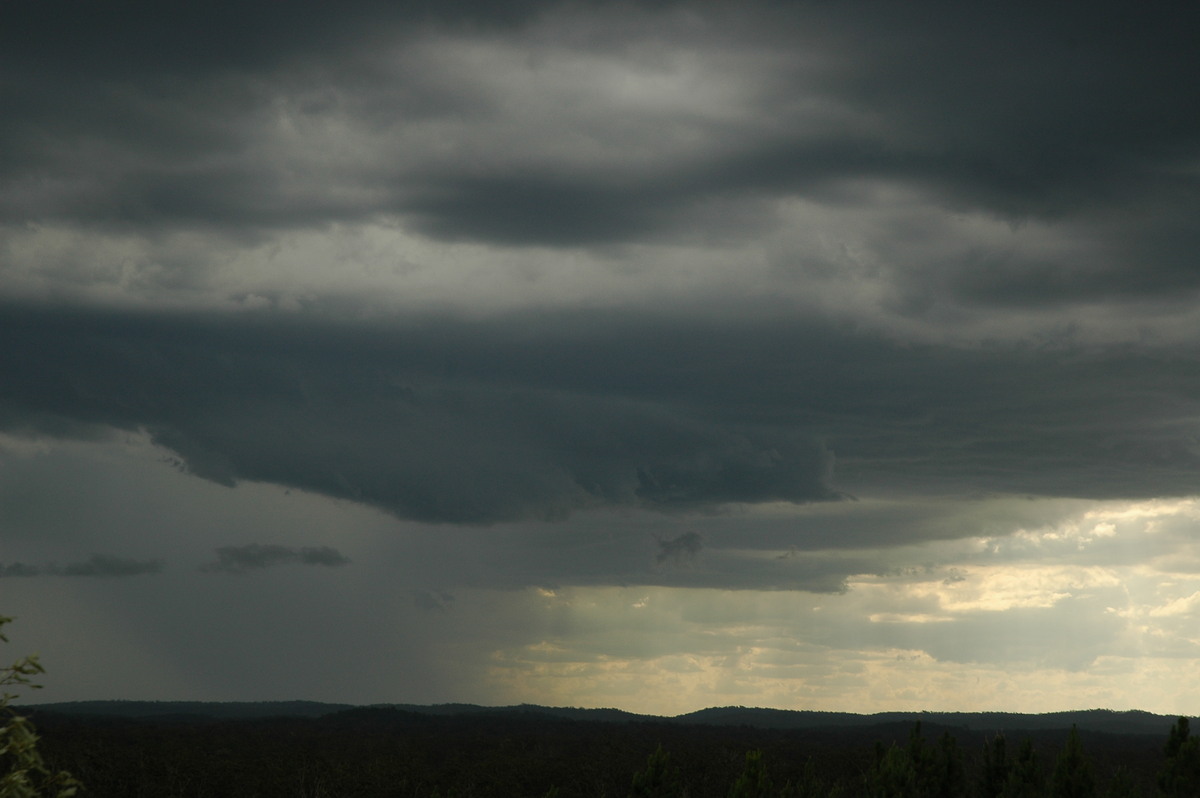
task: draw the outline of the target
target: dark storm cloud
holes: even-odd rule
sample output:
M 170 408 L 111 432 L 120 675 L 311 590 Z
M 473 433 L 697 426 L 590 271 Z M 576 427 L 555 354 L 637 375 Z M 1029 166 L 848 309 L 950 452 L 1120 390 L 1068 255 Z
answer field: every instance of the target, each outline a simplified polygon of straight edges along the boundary
M 656 562 L 660 565 L 669 562 L 677 565 L 692 562 L 703 547 L 702 537 L 696 532 L 689 532 L 672 539 L 658 541 L 659 551 L 656 557 Z
M 674 190 L 663 192 L 650 185 L 635 183 L 619 186 L 596 185 L 585 180 L 569 180 L 550 174 L 506 176 L 441 180 L 425 191 L 426 195 L 405 204 L 406 209 L 416 213 L 421 231 L 438 238 L 480 240 L 501 243 L 567 245 L 599 243 L 638 238 L 662 226 L 662 218 L 685 202 Z
M 98 554 L 94 554 L 84 562 L 68 564 L 61 569 L 61 574 L 65 576 L 93 576 L 120 577 L 156 573 L 162 570 L 164 563 L 160 560 L 152 560 L 142 561 Z
M 185 77 L 222 70 L 253 71 L 319 53 L 341 53 L 373 42 L 372 32 L 393 32 L 430 23 L 462 23 L 501 27 L 521 21 L 548 3 L 529 0 L 498 5 L 470 0 L 455 0 L 434 4 L 391 3 L 384 0 L 348 0 L 335 9 L 315 0 L 303 0 L 283 6 L 272 3 L 211 2 L 183 4 L 170 9 L 153 2 L 128 2 L 117 5 L 52 2 L 18 5 L 6 10 L 5 47 L 1 62 L 10 68 L 49 67 L 67 75 L 99 75 L 109 79 L 144 78 L 148 72 Z
M 215 550 L 217 555 L 216 561 L 202 566 L 201 570 L 212 572 L 245 573 L 279 565 L 296 563 L 306 565 L 315 565 L 334 567 L 347 564 L 350 560 L 332 547 L 303 547 L 297 548 L 268 544 L 248 544 L 241 546 L 231 546 L 219 547 Z
M 583 352 L 528 346 L 526 328 L 503 326 L 491 333 L 450 324 L 399 330 L 304 329 L 126 320 L 52 320 L 37 314 L 9 315 L 3 366 L 12 379 L 0 387 L 0 419 L 6 427 L 59 431 L 87 422 L 150 430 L 156 441 L 174 450 L 195 474 L 229 485 L 243 479 L 271 481 L 379 506 L 399 516 L 428 521 L 491 522 L 510 519 L 559 517 L 586 506 L 636 505 L 665 510 L 700 508 L 731 502 L 804 501 L 834 497 L 826 485 L 828 455 L 805 433 L 736 416 L 721 418 L 676 396 L 665 402 L 621 382 L 660 379 L 638 371 L 663 367 L 655 352 L 642 364 L 627 362 L 626 342 L 599 342 L 591 363 L 567 364 Z
M 158 573 L 163 570 L 164 564 L 162 560 L 137 560 L 93 553 L 87 560 L 60 566 L 56 564 L 30 565 L 18 562 L 5 564 L 0 562 L 0 577 L 7 578 L 18 577 L 57 576 L 80 577 L 127 577 Z
M 450 609 L 455 599 L 454 595 L 443 591 L 427 590 L 413 590 L 411 594 L 414 606 L 419 610 L 444 612 Z
M 332 8 L 316 2 L 292 5 L 215 3 L 172 9 L 145 2 L 112 6 L 66 3 L 31 4 L 8 9 L 0 40 L 0 69 L 8 78 L 0 88 L 9 121 L 0 126 L 0 215 L 16 222 L 64 219 L 137 231 L 168 226 L 222 230 L 240 236 L 264 228 L 292 227 L 378 213 L 382 207 L 335 201 L 312 183 L 297 186 L 279 166 L 254 151 L 258 134 L 272 123 L 273 100 L 302 95 L 304 112 L 338 111 L 346 103 L 388 108 L 408 119 L 426 100 L 405 98 L 414 92 L 382 85 L 363 53 L 401 43 L 429 25 L 469 23 L 486 27 L 511 25 L 533 14 L 538 2 L 505 4 L 504 9 L 466 2 L 423 7 L 367 1 Z
M 19 562 L 0 565 L 0 577 L 10 578 L 15 577 L 35 577 L 43 574 L 44 570 L 42 567 L 27 564 Z
M 197 475 L 229 485 L 245 479 L 272 482 L 374 505 L 402 518 L 438 522 L 492 523 L 507 520 L 559 518 L 583 508 L 624 506 L 668 512 L 716 509 L 726 504 L 838 499 L 838 488 L 961 494 L 1015 494 L 1104 498 L 1190 495 L 1200 474 L 1200 444 L 1193 424 L 1200 407 L 1200 365 L 1191 350 L 903 347 L 868 335 L 840 333 L 791 321 L 719 322 L 599 314 L 526 314 L 480 322 L 438 320 L 383 326 L 264 324 L 261 319 L 128 317 L 12 310 L 0 318 L 0 427 L 64 435 L 90 424 L 146 430 Z M 230 556 L 273 556 L 270 549 L 234 549 Z M 943 524 L 922 534 L 942 538 L 955 535 Z
M 330 567 L 339 566 L 349 563 L 349 559 L 333 548 L 325 546 L 319 547 L 300 547 L 296 552 L 296 561 L 305 565 L 318 565 Z
M 1200 203 L 1200 81 L 1200 12 L 1190 5 L 1092 8 L 1085 16 L 1050 4 L 987 7 L 947 3 L 694 5 L 689 15 L 606 5 L 446 3 L 420 6 L 362 2 L 340 5 L 215 4 L 178 11 L 151 5 L 24 4 L 8 11 L 0 45 L 5 117 L 0 132 L 0 215 L 11 225 L 58 221 L 145 232 L 173 229 L 216 230 L 238 238 L 284 229 L 392 216 L 434 238 L 558 246 L 651 240 L 724 223 L 727 234 L 755 234 L 771 219 L 760 212 L 706 214 L 714 202 L 727 210 L 770 198 L 803 197 L 823 203 L 854 204 L 863 181 L 884 181 L 923 192 L 944 211 L 982 211 L 1011 221 L 1048 220 L 1097 241 L 1098 252 L 1041 258 L 989 250 L 947 263 L 906 264 L 895 280 L 912 313 L 933 293 L 980 305 L 1047 304 L 1136 294 L 1162 296 L 1197 288 L 1195 215 Z M 559 47 L 623 65 L 640 44 L 667 55 L 727 57 L 749 71 L 740 106 L 707 119 L 695 109 L 644 116 L 592 94 L 590 116 L 576 106 L 508 107 L 460 64 L 439 61 L 432 36 L 458 37 L 523 53 L 530 64 Z M 528 65 L 496 78 L 504 91 L 535 85 L 545 74 Z M 630 155 L 591 162 L 588 148 L 611 137 Z M 686 124 L 697 149 L 676 155 L 666 131 Z M 329 121 L 339 129 L 337 157 L 317 134 Z M 308 130 L 281 137 L 281 107 Z M 434 140 L 404 138 L 426 122 L 445 132 Z M 554 14 L 573 14 L 572 23 L 537 27 Z M 891 231 L 902 239 L 926 234 L 918 225 Z M 643 146 L 663 150 L 649 161 L 632 157 Z M 356 146 L 356 131 L 373 142 Z

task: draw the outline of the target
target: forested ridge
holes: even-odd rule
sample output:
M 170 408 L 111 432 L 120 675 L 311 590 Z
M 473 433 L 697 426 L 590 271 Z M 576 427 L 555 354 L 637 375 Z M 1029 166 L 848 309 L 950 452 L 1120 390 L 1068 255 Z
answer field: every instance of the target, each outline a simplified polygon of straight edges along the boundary
M 38 708 L 34 715 L 47 763 L 72 773 L 92 796 L 245 796 L 250 797 L 381 796 L 557 796 L 675 796 L 731 798 L 845 796 L 925 796 L 1007 798 L 1014 796 L 1200 796 L 1200 749 L 1185 717 L 1165 724 L 1158 735 L 1066 728 L 1000 732 L 902 720 L 864 725 L 782 729 L 658 720 L 585 720 L 557 716 L 535 708 L 436 714 L 392 707 L 346 709 L 317 717 L 215 718 L 183 713 L 139 717 L 71 714 Z
M 874 714 L 736 706 L 712 707 L 676 716 L 645 715 L 612 708 L 557 707 L 536 705 L 490 706 L 457 703 L 429 705 L 401 704 L 375 704 L 368 708 L 390 708 L 426 715 L 450 716 L 454 715 L 539 714 L 563 719 L 618 722 L 637 721 L 789 729 L 875 726 L 914 722 L 981 731 L 1065 730 L 1074 725 L 1082 731 L 1160 735 L 1176 718 L 1142 711 L 1119 711 L 1096 709 L 1033 714 L 1002 712 L 882 712 Z M 287 717 L 319 717 L 362 707 L 356 705 L 301 701 L 221 702 L 185 701 L 92 700 L 41 704 L 23 704 L 22 711 L 77 715 L 152 718 L 173 717 L 200 719 L 241 719 Z

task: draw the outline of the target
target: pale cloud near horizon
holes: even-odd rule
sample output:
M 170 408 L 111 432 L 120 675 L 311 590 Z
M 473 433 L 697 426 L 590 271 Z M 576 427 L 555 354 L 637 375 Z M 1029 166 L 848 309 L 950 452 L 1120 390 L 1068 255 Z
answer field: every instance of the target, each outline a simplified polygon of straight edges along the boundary
M 1187 675 L 1200 653 L 1200 638 L 1187 632 L 1200 616 L 1200 575 L 1158 570 L 1138 539 L 1161 534 L 1155 523 L 1190 523 L 1197 517 L 1195 501 L 1166 503 L 1105 504 L 1043 531 L 1042 537 L 1074 534 L 1094 517 L 1142 517 L 1142 522 L 1108 537 L 1128 555 L 1124 564 L 1064 551 L 1060 565 L 1028 557 L 984 565 L 1003 556 L 992 539 L 979 539 L 973 549 L 943 552 L 944 562 L 900 567 L 887 574 L 850 576 L 845 592 L 832 594 L 695 591 L 681 595 L 664 589 L 586 588 L 537 596 L 544 613 L 557 617 L 553 627 L 572 630 L 498 653 L 490 675 L 513 703 L 547 691 L 561 703 L 601 704 L 605 696 L 620 706 L 650 706 L 662 714 L 679 714 L 705 706 L 735 704 L 795 707 L 833 711 L 923 710 L 1044 712 L 1092 706 L 1169 713 L 1195 706 L 1200 697 Z M 908 562 L 936 557 L 940 544 L 929 544 Z

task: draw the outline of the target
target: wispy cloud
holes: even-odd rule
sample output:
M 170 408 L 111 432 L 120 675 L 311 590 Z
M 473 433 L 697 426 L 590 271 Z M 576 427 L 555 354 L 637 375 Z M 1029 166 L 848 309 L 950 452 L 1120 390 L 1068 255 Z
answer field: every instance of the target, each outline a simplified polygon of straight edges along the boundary
M 14 563 L 0 564 L 0 577 L 8 578 L 21 577 L 34 577 L 42 575 L 47 572 L 44 567 L 17 562 Z
M 658 542 L 659 551 L 656 557 L 656 562 L 661 565 L 669 562 L 678 565 L 693 561 L 702 548 L 702 536 L 695 532 L 688 532 L 674 538 Z
M 445 611 L 450 609 L 455 599 L 454 595 L 445 591 L 431 590 L 412 590 L 411 594 L 414 604 L 418 609 L 426 611 Z
M 257 571 L 284 564 L 295 564 L 334 567 L 350 563 L 349 559 L 333 548 L 327 546 L 294 548 L 271 544 L 249 544 L 241 546 L 228 546 L 216 548 L 217 561 L 201 566 L 201 571 L 212 572 L 243 573 Z
M 127 577 L 158 573 L 163 570 L 164 562 L 158 559 L 140 560 L 93 553 L 87 560 L 63 565 L 53 563 L 34 565 L 18 562 L 5 564 L 0 562 L 0 578 L 51 576 L 78 577 Z

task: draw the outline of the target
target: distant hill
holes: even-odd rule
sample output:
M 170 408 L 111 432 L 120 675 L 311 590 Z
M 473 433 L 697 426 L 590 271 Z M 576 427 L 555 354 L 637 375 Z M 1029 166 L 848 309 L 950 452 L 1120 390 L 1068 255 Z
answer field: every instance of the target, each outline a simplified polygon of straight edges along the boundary
M 1081 730 L 1119 734 L 1165 735 L 1176 720 L 1176 716 L 1165 716 L 1139 711 L 1117 711 L 1100 709 L 1039 714 L 1028 714 L 993 712 L 968 713 L 920 712 L 890 712 L 867 715 L 848 713 L 787 710 L 736 707 L 706 709 L 675 717 L 672 721 L 708 725 L 730 725 L 777 729 L 812 729 L 838 727 L 861 727 L 914 722 L 980 732 L 1007 732 L 1069 729 L 1073 724 Z
M 710 708 L 673 717 L 642 715 L 617 709 L 594 709 L 527 705 L 491 707 L 468 704 L 415 705 L 411 704 L 385 704 L 362 706 L 304 701 L 247 702 L 141 701 L 81 701 L 23 705 L 18 709 L 34 713 L 46 712 L 64 715 L 137 719 L 220 720 L 262 719 L 280 717 L 317 718 L 340 713 L 354 714 L 362 710 L 392 710 L 426 716 L 541 716 L 558 719 L 612 723 L 645 722 L 711 726 L 739 726 L 779 730 L 853 728 L 916 723 L 985 733 L 1058 730 L 1077 726 L 1082 731 L 1122 734 L 1165 736 L 1177 718 L 1140 711 L 1118 711 L 1099 709 L 1039 714 L 1000 713 L 889 712 L 866 715 L 850 713 L 739 707 Z
M 657 716 L 641 715 L 612 708 L 570 708 L 548 707 L 527 704 L 501 707 L 485 707 L 476 705 L 454 704 L 427 706 L 400 704 L 382 706 L 423 714 L 452 715 L 472 714 L 537 715 L 573 720 L 611 722 L 658 720 L 662 719 Z
M 349 704 L 335 704 L 306 701 L 250 702 L 150 701 L 116 701 L 80 701 L 43 704 L 24 704 L 13 708 L 23 712 L 50 712 L 62 715 L 162 720 L 167 719 L 192 720 L 198 719 L 221 720 L 233 720 L 287 717 L 315 718 L 355 707 Z

